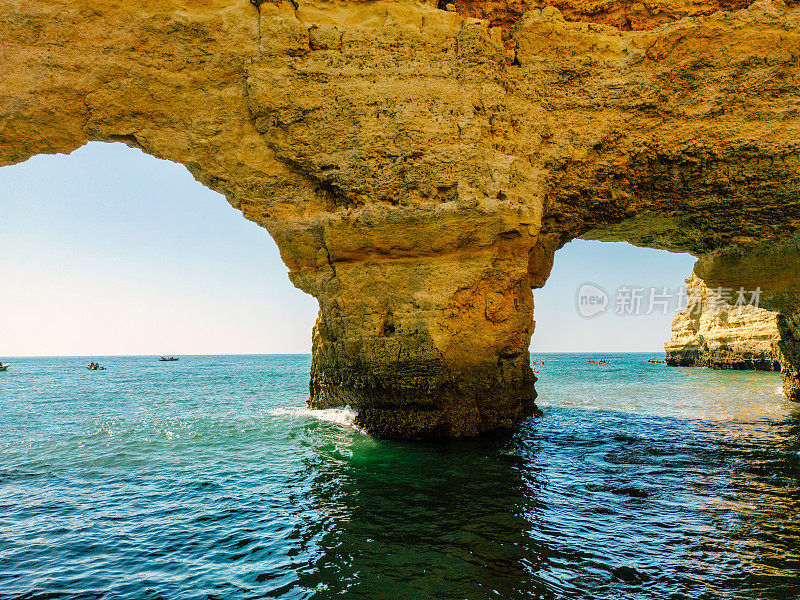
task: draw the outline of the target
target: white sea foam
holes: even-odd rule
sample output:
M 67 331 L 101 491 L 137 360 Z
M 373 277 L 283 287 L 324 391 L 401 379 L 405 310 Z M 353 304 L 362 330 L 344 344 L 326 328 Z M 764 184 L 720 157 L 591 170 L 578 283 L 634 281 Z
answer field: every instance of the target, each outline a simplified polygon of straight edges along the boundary
M 349 407 L 341 408 L 319 409 L 313 409 L 302 406 L 300 407 L 285 407 L 272 409 L 267 412 L 267 414 L 278 416 L 286 415 L 296 417 L 304 417 L 311 418 L 336 424 L 345 427 L 357 429 L 354 422 L 357 413 Z
M 784 396 L 785 396 L 782 386 L 777 386 L 774 391 L 775 395 L 783 397 Z

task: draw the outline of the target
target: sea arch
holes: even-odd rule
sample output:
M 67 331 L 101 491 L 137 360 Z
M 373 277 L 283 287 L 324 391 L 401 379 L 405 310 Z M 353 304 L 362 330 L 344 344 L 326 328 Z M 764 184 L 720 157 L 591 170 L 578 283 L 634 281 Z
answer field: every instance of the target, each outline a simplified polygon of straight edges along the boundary
M 373 2 L 255 2 L 214 0 L 200 4 L 70 0 L 63 2 L 5 2 L 0 35 L 0 165 L 16 163 L 38 153 L 69 152 L 90 140 L 121 141 L 180 164 L 274 236 L 294 284 L 320 300 L 320 315 L 314 330 L 310 399 L 315 406 L 350 405 L 358 410 L 358 422 L 375 436 L 405 438 L 470 435 L 510 425 L 537 411 L 528 347 L 533 330 L 531 289 L 546 281 L 556 250 L 575 237 L 615 239 L 652 247 L 686 251 L 701 257 L 696 273 L 707 281 L 760 283 L 787 325 L 786 348 L 795 342 L 794 239 L 800 219 L 800 91 L 797 78 L 800 42 L 800 11 L 778 2 L 760 1 L 746 9 L 694 17 L 639 31 L 624 31 L 602 23 L 570 22 L 555 8 L 534 9 L 501 28 L 427 2 L 377 0 Z M 786 390 L 798 396 L 796 352 L 787 350 Z

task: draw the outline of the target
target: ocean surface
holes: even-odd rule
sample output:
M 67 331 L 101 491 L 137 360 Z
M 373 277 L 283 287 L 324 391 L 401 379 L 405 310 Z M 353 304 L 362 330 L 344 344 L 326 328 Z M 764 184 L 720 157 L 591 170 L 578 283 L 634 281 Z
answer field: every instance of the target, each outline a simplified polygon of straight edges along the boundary
M 312 411 L 305 408 L 310 356 L 189 356 L 164 364 L 151 357 L 108 357 L 99 359 L 109 370 L 91 373 L 84 366 L 90 358 L 6 358 L 13 366 L 0 376 L 0 598 L 237 599 L 241 598 L 446 599 L 588 598 L 595 599 L 780 599 L 800 597 L 800 407 L 784 400 L 777 374 L 682 368 L 647 363 L 648 354 L 607 355 L 609 366 L 586 364 L 598 355 L 535 355 L 541 418 L 528 420 L 512 433 L 459 442 L 403 443 L 376 441 L 354 429 L 349 410 Z

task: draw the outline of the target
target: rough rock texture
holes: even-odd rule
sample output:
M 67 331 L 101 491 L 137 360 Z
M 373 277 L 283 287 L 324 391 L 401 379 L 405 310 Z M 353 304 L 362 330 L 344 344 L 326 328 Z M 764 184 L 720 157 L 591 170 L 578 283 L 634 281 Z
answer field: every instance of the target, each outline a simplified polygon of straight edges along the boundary
M 273 234 L 295 285 L 320 299 L 320 315 L 314 334 L 311 403 L 317 407 L 348 403 L 358 410 L 358 423 L 377 436 L 405 438 L 470 435 L 511 424 L 536 411 L 528 347 L 533 328 L 531 288 L 546 281 L 556 249 L 576 236 L 611 239 L 704 255 L 757 241 L 767 244 L 791 238 L 800 226 L 800 12 L 777 2 L 759 2 L 746 10 L 685 19 L 647 31 L 625 32 L 604 24 L 567 22 L 555 7 L 531 11 L 504 31 L 430 3 L 407 0 L 278 2 L 141 0 L 0 0 L 0 166 L 44 152 L 70 152 L 90 140 L 120 141 L 185 165 L 193 175 Z M 592 20 L 592 11 L 564 3 L 565 12 Z M 736 280 L 737 268 L 721 269 L 723 276 Z M 602 14 L 619 12 L 611 2 Z
M 693 272 L 711 287 L 731 287 L 740 285 L 750 289 L 762 287 L 760 307 L 777 312 L 776 324 L 779 336 L 778 346 L 781 357 L 781 372 L 785 393 L 791 400 L 800 401 L 800 283 L 800 238 L 790 238 L 782 241 L 769 243 L 759 242 L 742 243 L 714 251 L 700 258 Z
M 695 275 L 686 280 L 688 301 L 686 309 L 675 316 L 672 322 L 672 337 L 665 345 L 667 364 L 674 366 L 703 366 L 720 369 L 780 370 L 783 357 L 779 346 L 781 338 L 778 328 L 778 314 L 750 304 L 753 295 L 748 291 L 744 294 L 744 301 L 737 306 L 738 294 L 736 290 L 710 289 Z
M 488 20 L 490 25 L 510 29 L 526 12 L 551 6 L 558 9 L 564 16 L 567 21 L 582 21 L 610 25 L 623 30 L 640 30 L 649 29 L 687 17 L 705 16 L 721 10 L 736 10 L 746 8 L 749 3 L 745 0 L 643 0 L 638 2 L 607 0 L 440 0 L 439 7 L 446 8 L 449 3 L 462 15 Z

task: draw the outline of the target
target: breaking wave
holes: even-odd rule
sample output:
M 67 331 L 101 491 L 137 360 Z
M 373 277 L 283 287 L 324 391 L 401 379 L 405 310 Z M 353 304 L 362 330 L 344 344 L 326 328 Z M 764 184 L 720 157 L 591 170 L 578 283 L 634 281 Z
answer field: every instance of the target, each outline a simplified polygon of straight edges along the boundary
M 271 409 L 266 413 L 275 416 L 286 416 L 311 418 L 336 424 L 344 427 L 348 427 L 356 429 L 355 422 L 356 412 L 349 407 L 342 408 L 316 409 L 301 406 L 299 407 L 286 407 Z

